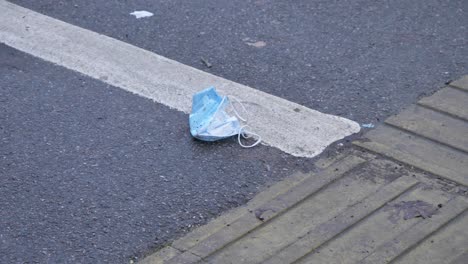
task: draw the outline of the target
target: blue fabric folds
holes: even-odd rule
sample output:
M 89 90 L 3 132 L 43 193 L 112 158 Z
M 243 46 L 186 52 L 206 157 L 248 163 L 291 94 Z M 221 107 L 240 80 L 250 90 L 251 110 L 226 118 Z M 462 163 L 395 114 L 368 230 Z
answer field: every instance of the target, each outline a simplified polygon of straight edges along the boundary
M 192 136 L 203 141 L 215 141 L 239 134 L 240 130 L 240 122 L 236 116 L 232 116 L 227 113 L 226 109 L 230 103 L 228 97 L 219 95 L 213 86 L 197 93 L 193 96 L 192 111 L 189 118 L 190 130 Z

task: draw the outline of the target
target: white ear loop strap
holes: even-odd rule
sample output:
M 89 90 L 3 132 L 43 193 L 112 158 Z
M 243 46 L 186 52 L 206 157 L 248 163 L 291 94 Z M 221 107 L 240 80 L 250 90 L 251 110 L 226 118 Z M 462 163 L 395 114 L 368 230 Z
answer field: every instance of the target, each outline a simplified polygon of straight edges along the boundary
M 242 117 L 238 112 L 233 103 L 231 101 L 231 104 L 230 104 L 234 112 L 239 119 L 245 122 L 247 122 L 247 119 Z M 230 98 L 237 102 L 243 109 L 244 113 L 248 114 L 247 113 L 247 111 L 245 107 L 237 98 L 233 96 L 229 96 L 229 98 Z
M 248 131 L 246 128 L 250 126 L 246 125 L 240 128 L 238 136 L 238 142 L 241 147 L 246 148 L 250 148 L 255 146 L 259 144 L 262 140 L 261 136 L 255 133 Z M 245 139 L 251 138 L 253 136 L 257 138 L 257 141 L 251 145 L 244 145 L 241 140 L 241 136 Z
M 261 136 L 257 134 L 247 130 L 246 128 L 250 126 L 246 125 L 243 125 L 239 130 L 238 137 L 238 142 L 241 147 L 246 148 L 250 148 L 255 146 L 259 144 L 262 140 Z M 245 139 L 248 139 L 254 137 L 258 138 L 256 142 L 250 145 L 244 145 L 242 142 L 241 137 Z M 241 116 L 237 110 L 232 102 L 230 104 L 236 116 L 241 120 L 247 123 L 247 119 Z M 242 102 L 235 97 L 234 96 L 230 96 L 228 97 L 234 100 L 232 101 L 236 101 L 242 108 L 245 114 L 248 114 L 247 110 Z

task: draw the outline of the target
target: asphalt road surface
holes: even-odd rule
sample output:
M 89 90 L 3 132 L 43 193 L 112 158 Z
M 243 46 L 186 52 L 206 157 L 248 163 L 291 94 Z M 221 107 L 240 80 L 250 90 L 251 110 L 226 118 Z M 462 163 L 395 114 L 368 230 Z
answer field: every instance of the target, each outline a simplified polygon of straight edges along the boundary
M 241 149 L 233 138 L 220 143 L 208 144 L 193 140 L 188 133 L 187 115 L 114 87 L 36 58 L 0 44 L 0 206 L 0 263 L 127 263 L 144 255 L 229 208 L 243 204 L 264 186 L 298 171 L 313 170 L 310 159 L 295 158 L 274 148 L 263 146 L 247 150 Z M 12 2 L 72 24 L 104 34 L 189 65 L 323 112 L 342 116 L 363 123 L 377 123 L 423 95 L 431 93 L 448 81 L 466 73 L 468 55 L 466 1 L 395 1 L 378 3 L 374 1 L 213 1 L 43 1 Z M 155 13 L 153 17 L 138 19 L 128 14 L 136 10 L 145 10 Z M 209 69 L 201 58 L 213 65 Z
M 192 139 L 189 132 L 187 116 L 151 101 L 32 57 L 0 44 L 0 103 L 0 167 L 1 171 L 0 184 L 0 263 L 103 263 L 128 263 L 131 257 L 137 257 L 149 252 L 198 224 L 204 223 L 224 210 L 244 203 L 263 186 L 299 170 L 309 171 L 312 162 L 285 154 L 274 148 L 262 146 L 247 150 L 239 147 L 235 138 L 220 143 L 208 144 Z
M 266 0 L 244 1 L 213 0 L 201 1 L 134 0 L 104 1 L 82 0 L 59 1 L 53 0 L 13 0 L 12 2 L 75 25 L 116 38 L 175 60 L 323 112 L 342 116 L 361 123 L 374 123 L 398 111 L 422 95 L 428 94 L 444 85 L 448 81 L 466 73 L 468 52 L 468 30 L 467 1 L 462 0 L 330 1 L 326 0 L 272 1 Z M 146 10 L 155 14 L 151 17 L 138 19 L 128 14 L 136 10 Z M 267 44 L 260 48 L 246 44 L 262 41 Z M 209 62 L 213 67 L 207 68 L 200 58 Z

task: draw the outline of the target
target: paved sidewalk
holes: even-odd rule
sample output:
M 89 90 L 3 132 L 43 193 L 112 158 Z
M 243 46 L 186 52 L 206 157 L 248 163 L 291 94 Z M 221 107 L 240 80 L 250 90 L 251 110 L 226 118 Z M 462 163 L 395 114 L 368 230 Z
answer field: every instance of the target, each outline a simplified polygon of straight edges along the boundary
M 384 124 L 368 133 L 363 140 L 355 142 L 356 147 L 348 149 L 339 155 L 328 159 L 319 160 L 316 165 L 319 169 L 315 173 L 295 175 L 273 186 L 258 195 L 245 206 L 232 210 L 146 258 L 140 263 L 357 263 L 463 263 L 468 257 L 468 136 L 468 75 L 409 107 L 400 114 L 386 120 Z

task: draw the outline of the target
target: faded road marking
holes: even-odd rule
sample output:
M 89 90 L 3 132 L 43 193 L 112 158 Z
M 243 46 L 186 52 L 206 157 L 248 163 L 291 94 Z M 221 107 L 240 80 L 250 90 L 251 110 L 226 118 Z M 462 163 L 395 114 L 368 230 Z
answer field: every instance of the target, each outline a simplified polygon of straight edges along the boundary
M 319 112 L 286 100 L 196 69 L 123 42 L 49 17 L 19 6 L 0 0 L 0 42 L 32 55 L 100 80 L 109 84 L 151 99 L 157 102 L 186 113 L 190 112 L 192 94 L 209 86 L 214 86 L 223 94 L 236 96 L 244 103 L 250 113 L 249 119 L 252 130 L 259 133 L 267 144 L 280 149 L 295 156 L 306 157 L 316 156 L 332 143 L 361 130 L 356 122 L 344 118 Z

